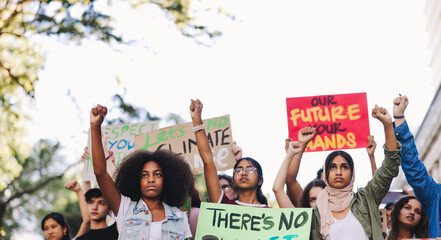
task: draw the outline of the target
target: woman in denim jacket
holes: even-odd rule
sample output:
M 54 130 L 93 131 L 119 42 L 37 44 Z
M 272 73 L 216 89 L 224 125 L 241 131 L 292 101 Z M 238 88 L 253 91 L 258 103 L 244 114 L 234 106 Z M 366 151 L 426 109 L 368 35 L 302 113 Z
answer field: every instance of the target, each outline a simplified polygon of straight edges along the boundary
M 153 152 L 137 151 L 129 155 L 121 165 L 117 173 L 115 184 L 106 170 L 106 161 L 101 140 L 101 125 L 107 112 L 107 108 L 98 104 L 96 108 L 92 108 L 90 116 L 92 144 L 92 156 L 95 175 L 99 186 L 111 209 L 117 217 L 117 223 L 119 234 L 119 239 L 129 240 L 134 239 L 154 240 L 159 239 L 188 239 L 192 237 L 189 225 L 187 215 L 178 209 L 184 202 L 193 185 L 194 180 L 189 167 L 185 160 L 168 151 L 157 151 Z

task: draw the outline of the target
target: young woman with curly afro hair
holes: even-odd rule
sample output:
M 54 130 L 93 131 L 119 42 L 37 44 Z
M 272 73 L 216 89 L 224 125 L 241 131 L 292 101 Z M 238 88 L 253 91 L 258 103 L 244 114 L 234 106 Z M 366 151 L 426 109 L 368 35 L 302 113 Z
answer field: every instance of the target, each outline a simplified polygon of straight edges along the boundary
M 92 156 L 95 175 L 99 186 L 110 207 L 117 217 L 117 223 L 119 234 L 119 239 L 188 239 L 192 237 L 186 214 L 179 209 L 184 203 L 193 186 L 194 179 L 189 166 L 185 160 L 172 152 L 159 150 L 154 152 L 139 150 L 127 156 L 117 171 L 115 183 L 107 172 L 103 146 L 101 142 L 101 125 L 107 112 L 107 108 L 98 104 L 97 107 L 92 108 L 90 116 L 92 144 Z

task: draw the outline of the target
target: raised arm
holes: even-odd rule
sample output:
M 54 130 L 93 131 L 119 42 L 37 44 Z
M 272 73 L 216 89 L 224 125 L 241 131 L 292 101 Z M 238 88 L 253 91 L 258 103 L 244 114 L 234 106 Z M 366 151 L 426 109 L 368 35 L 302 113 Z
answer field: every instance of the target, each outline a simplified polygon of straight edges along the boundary
M 380 121 L 383 125 L 385 136 L 385 145 L 388 150 L 393 150 L 397 149 L 397 144 L 395 136 L 391 117 L 385 108 L 381 107 L 378 107 L 378 105 L 375 105 L 375 107 L 372 111 L 372 116 Z
M 377 168 L 375 160 L 375 156 L 374 153 L 377 145 L 374 139 L 374 137 L 373 135 L 369 135 L 368 138 L 368 145 L 366 149 L 370 160 L 372 173 L 372 175 L 373 177 Z
M 90 226 L 90 219 L 87 210 L 87 203 L 85 199 L 84 193 L 79 183 L 75 180 L 65 183 L 64 187 L 68 190 L 73 191 L 76 193 L 78 200 L 80 208 L 82 218 L 82 222 L 78 231 L 75 237 L 76 238 L 83 235 L 84 234 L 89 230 Z
M 372 112 L 372 116 L 380 121 L 383 125 L 385 136 L 386 143 L 384 144 L 385 158 L 380 168 L 377 169 L 372 179 L 368 183 L 364 190 L 366 194 L 371 196 L 378 206 L 389 190 L 392 179 L 398 175 L 401 155 L 401 145 L 396 141 L 395 136 L 393 130 L 392 121 L 391 117 L 385 108 L 379 107 L 376 105 Z
M 236 160 L 237 161 L 242 158 L 242 148 L 238 145 L 237 145 L 236 141 L 234 141 L 231 143 L 231 147 L 232 153 Z
M 222 191 L 220 186 L 217 172 L 210 146 L 203 126 L 201 129 L 195 130 L 195 134 L 198 150 L 203 162 L 204 166 L 204 173 L 207 189 L 208 194 L 211 202 L 217 202 L 221 196 Z M 191 100 L 190 108 L 190 112 L 194 128 L 203 125 L 201 114 L 203 106 L 201 101 L 197 99 L 198 100 Z
M 107 172 L 106 161 L 101 136 L 101 125 L 107 112 L 107 108 L 105 106 L 97 105 L 97 107 L 92 108 L 90 115 L 92 151 L 92 157 L 94 169 L 94 173 L 96 177 L 99 186 L 105 198 L 115 215 L 118 215 L 119 206 L 121 201 L 121 196 L 116 187 L 111 177 Z
M 298 140 L 301 144 L 300 151 L 293 156 L 294 159 L 291 161 L 286 178 L 287 189 L 287 193 L 290 199 L 294 206 L 299 207 L 301 203 L 301 197 L 303 193 L 303 189 L 302 188 L 297 180 L 297 177 L 300 165 L 301 159 L 308 143 L 313 139 L 316 133 L 315 128 L 311 127 L 305 127 L 300 130 L 298 134 Z M 288 151 L 289 143 L 290 139 L 289 138 L 285 140 L 286 145 L 284 150 Z
M 397 127 L 404 123 L 405 121 L 405 111 L 407 107 L 408 103 L 408 99 L 407 96 L 401 96 L 401 93 L 400 96 L 395 98 L 393 102 L 393 114 L 395 122 L 395 127 Z
M 284 187 L 285 183 L 288 172 L 288 168 L 291 162 L 295 155 L 296 154 L 300 152 L 301 148 L 301 143 L 299 142 L 290 142 L 288 145 L 287 155 L 283 161 L 277 174 L 273 186 L 273 191 L 280 208 L 293 208 L 295 207 L 286 193 L 285 194 Z
M 404 173 L 409 184 L 413 189 L 415 195 L 422 204 L 423 208 L 427 209 L 433 206 L 432 201 L 436 196 L 439 186 L 429 174 L 423 162 L 418 157 L 419 153 L 416 147 L 414 137 L 410 131 L 406 120 L 405 119 L 405 110 L 408 104 L 408 98 L 405 96 L 400 96 L 394 99 L 394 105 L 393 110 L 395 121 L 395 131 L 398 141 L 400 141 L 402 145 L 402 160 L 401 165 Z M 429 191 L 426 189 L 432 189 Z
M 83 165 L 87 163 L 84 163 L 90 158 L 90 154 L 87 145 L 84 149 L 84 153 L 82 154 L 81 159 L 83 163 Z M 91 190 L 91 182 L 89 181 L 83 181 L 83 192 L 87 192 L 90 188 Z

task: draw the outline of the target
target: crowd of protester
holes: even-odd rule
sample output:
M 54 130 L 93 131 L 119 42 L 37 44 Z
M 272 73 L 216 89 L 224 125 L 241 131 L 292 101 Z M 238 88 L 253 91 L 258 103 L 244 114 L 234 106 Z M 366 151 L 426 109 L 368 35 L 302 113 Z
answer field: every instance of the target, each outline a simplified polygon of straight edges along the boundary
M 408 104 L 407 96 L 399 96 L 393 100 L 393 111 L 391 115 L 384 107 L 375 106 L 370 114 L 383 125 L 385 140 L 383 147 L 385 157 L 380 167 L 376 166 L 374 155 L 376 143 L 372 135 L 368 137 L 367 154 L 371 162 L 372 178 L 365 187 L 354 190 L 355 171 L 354 161 L 348 152 L 340 150 L 331 152 L 323 162 L 323 167 L 317 171 L 317 177 L 309 182 L 303 189 L 297 180 L 300 164 L 307 146 L 317 133 L 314 127 L 303 127 L 298 133 L 298 140 L 285 139 L 285 147 L 286 155 L 281 164 L 272 189 L 280 208 L 313 208 L 310 239 L 336 239 L 340 240 L 359 239 L 386 239 L 393 240 L 434 237 L 441 237 L 440 216 L 441 185 L 434 181 L 419 158 L 414 139 L 405 119 L 405 111 Z M 42 219 L 41 226 L 45 239 L 71 239 L 71 233 L 77 240 L 94 239 L 194 239 L 200 205 L 202 201 L 189 166 L 182 157 L 169 151 L 160 150 L 153 152 L 138 150 L 126 157 L 113 176 L 106 170 L 107 160 L 113 155 L 103 148 L 101 126 L 108 110 L 105 106 L 98 105 L 91 109 L 90 118 L 92 157 L 95 175 L 99 188 L 91 188 L 89 182 L 80 183 L 76 181 L 66 183 L 65 188 L 76 193 L 83 221 L 78 232 L 74 234 L 69 232 L 69 224 L 61 213 L 51 213 Z M 208 201 L 221 204 L 229 204 L 252 207 L 269 208 L 267 199 L 261 189 L 264 179 L 263 169 L 256 159 L 249 157 L 242 157 L 242 149 L 234 142 L 231 147 L 233 154 L 236 158 L 232 176 L 218 173 L 202 119 L 203 106 L 201 100 L 191 100 L 189 108 L 198 149 L 203 165 Z M 387 221 L 387 233 L 385 237 L 381 229 L 379 208 L 382 201 L 388 193 L 392 179 L 398 175 L 400 164 L 413 191 L 386 205 Z M 180 208 L 191 197 L 191 209 L 189 214 Z M 88 158 L 89 152 L 86 147 L 82 159 Z

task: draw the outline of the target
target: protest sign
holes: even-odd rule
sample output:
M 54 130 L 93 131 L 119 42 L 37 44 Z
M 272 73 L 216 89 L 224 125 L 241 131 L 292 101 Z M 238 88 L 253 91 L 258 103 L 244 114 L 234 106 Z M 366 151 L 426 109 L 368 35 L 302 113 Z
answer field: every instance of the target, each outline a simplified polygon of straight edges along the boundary
M 306 151 L 325 151 L 341 149 L 362 148 L 367 147 L 367 139 L 370 134 L 369 125 L 369 115 L 368 111 L 366 93 L 355 93 L 351 94 L 343 94 L 302 97 L 286 98 L 289 136 L 294 141 L 298 139 L 298 132 L 301 128 L 309 126 L 316 128 L 317 134 L 311 142 L 307 146 Z
M 267 208 L 249 207 L 226 204 L 219 204 L 202 202 L 199 214 L 195 240 L 246 240 L 250 239 L 257 240 L 275 240 L 279 239 L 292 240 L 309 240 L 311 222 L 312 208 Z
M 190 121 L 190 123 L 181 124 L 138 135 L 135 138 L 135 150 L 142 149 L 151 151 L 155 151 L 159 149 L 165 149 L 181 155 L 189 162 L 193 175 L 203 173 L 203 163 L 198 151 L 194 132 L 192 131 L 193 125 Z M 209 143 L 213 152 L 213 156 L 217 170 L 221 171 L 231 169 L 235 163 L 235 158 L 232 153 L 231 148 L 232 138 L 232 134 L 229 115 L 227 115 L 204 120 L 205 129 Z
M 107 170 L 111 175 L 116 169 L 124 158 L 124 157 L 135 150 L 135 136 L 144 133 L 158 129 L 159 125 L 159 121 L 153 121 L 149 122 L 132 124 L 128 124 L 110 125 L 102 128 L 102 138 L 103 146 L 105 150 L 105 156 L 109 157 L 108 151 L 112 151 L 115 164 L 111 162 L 107 161 Z M 91 157 L 92 154 L 90 130 L 89 133 L 88 148 L 90 152 L 90 156 L 84 164 L 83 175 L 83 181 L 90 181 L 95 179 L 93 171 L 93 165 Z

